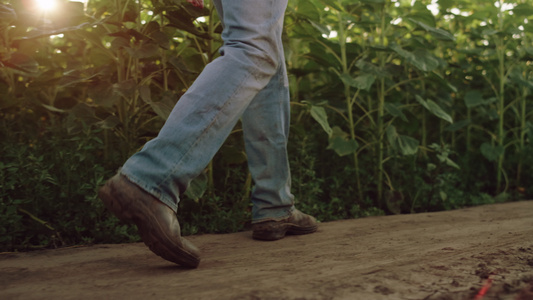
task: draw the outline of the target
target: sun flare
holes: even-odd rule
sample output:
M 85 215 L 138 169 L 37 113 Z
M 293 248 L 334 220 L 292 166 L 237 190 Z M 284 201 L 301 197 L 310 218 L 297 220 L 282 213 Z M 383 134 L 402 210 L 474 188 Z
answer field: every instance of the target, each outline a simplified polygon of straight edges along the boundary
M 57 0 L 34 0 L 37 6 L 41 11 L 45 12 L 49 12 L 54 11 L 57 7 L 58 5 Z

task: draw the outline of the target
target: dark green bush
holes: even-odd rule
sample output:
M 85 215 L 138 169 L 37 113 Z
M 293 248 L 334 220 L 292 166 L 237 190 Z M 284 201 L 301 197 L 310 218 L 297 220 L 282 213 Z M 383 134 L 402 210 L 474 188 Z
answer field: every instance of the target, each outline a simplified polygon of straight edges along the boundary
M 431 211 L 531 198 L 533 156 L 531 146 L 532 129 L 533 53 L 533 17 L 531 4 L 524 2 L 437 2 L 438 12 L 429 10 L 430 1 L 406 1 L 301 0 L 289 2 L 284 35 L 293 109 L 289 150 L 297 207 L 323 221 L 374 215 Z M 211 5 L 200 11 L 180 0 L 112 1 L 90 0 L 85 7 L 80 2 L 60 1 L 61 13 L 42 14 L 32 8 L 32 1 L 5 1 L 0 6 L 0 249 L 7 251 L 88 243 L 125 242 L 139 240 L 132 226 L 123 224 L 105 211 L 95 192 L 131 154 L 156 135 L 175 103 L 205 66 L 219 55 L 221 25 Z M 249 194 L 254 185 L 248 172 L 239 126 L 182 200 L 179 213 L 185 234 L 204 232 L 232 232 L 248 228 L 250 219 Z
M 104 180 L 112 174 L 109 170 L 110 166 L 104 164 L 102 158 L 104 146 L 98 132 L 88 131 L 72 136 L 64 130 L 45 131 L 28 139 L 27 133 L 13 133 L 17 129 L 7 127 L 2 130 L 3 141 L 0 153 L 3 161 L 0 165 L 0 184 L 2 243 L 2 250 L 18 250 L 48 247 L 56 247 L 84 243 L 108 243 L 120 241 L 124 242 L 139 239 L 130 226 L 121 225 L 116 218 L 111 218 L 96 195 L 97 188 L 103 184 Z M 11 132 L 4 131 L 11 128 Z

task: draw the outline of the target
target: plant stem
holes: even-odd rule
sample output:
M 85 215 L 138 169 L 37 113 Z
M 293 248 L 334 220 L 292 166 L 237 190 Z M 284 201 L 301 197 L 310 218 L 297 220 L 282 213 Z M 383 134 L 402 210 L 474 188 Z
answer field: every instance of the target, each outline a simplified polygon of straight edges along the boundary
M 213 22 L 214 17 L 213 12 L 214 14 L 214 5 L 210 5 L 209 10 L 210 8 L 210 13 L 208 17 L 208 33 L 210 37 L 208 40 L 208 54 L 207 61 L 205 61 L 206 66 L 210 62 L 214 59 L 213 48 L 213 38 L 215 27 L 214 20 Z M 208 178 L 207 191 L 210 196 L 212 196 L 214 192 L 214 173 L 213 160 L 211 160 L 207 166 L 208 170 Z
M 422 122 L 422 153 L 424 157 L 427 157 L 427 132 L 428 134 L 427 125 L 427 114 L 425 109 L 423 109 L 422 112 L 422 118 L 421 116 Z M 426 95 L 426 86 L 425 81 L 421 81 L 422 89 L 422 94 L 425 99 Z
M 377 173 L 377 207 L 382 208 L 383 190 L 383 178 L 384 170 L 383 166 L 384 148 L 384 121 L 385 89 L 385 78 L 381 77 L 379 81 L 378 96 L 377 126 L 378 142 Z M 383 47 L 385 44 L 385 38 L 384 34 L 385 30 L 385 5 L 381 5 L 381 24 L 379 29 L 380 31 L 379 46 Z M 380 66 L 380 68 L 384 68 L 385 64 L 385 60 L 384 53 L 379 53 L 378 55 Z
M 466 145 L 467 153 L 469 153 L 473 150 L 471 145 L 472 133 L 472 125 L 470 124 L 468 124 L 466 132 Z M 472 110 L 471 108 L 467 108 L 467 120 L 469 120 L 470 121 L 472 117 Z
M 346 76 L 350 76 L 348 65 L 347 57 L 346 40 L 346 34 L 344 26 L 344 19 L 341 12 L 339 10 L 338 15 L 338 19 L 339 25 L 338 36 L 341 55 L 342 74 Z M 353 114 L 353 106 L 356 96 L 352 101 L 351 90 L 350 86 L 346 83 L 344 83 L 344 92 L 345 100 L 347 107 L 348 119 L 350 135 L 351 138 L 354 142 L 356 140 L 355 129 L 355 124 Z M 356 177 L 356 185 L 359 201 L 363 201 L 363 196 L 360 177 L 358 157 L 358 152 L 354 150 L 353 156 L 354 166 Z
M 505 129 L 504 125 L 505 103 L 505 97 L 504 93 L 505 89 L 505 48 L 504 41 L 502 37 L 497 37 L 497 52 L 499 64 L 499 83 L 498 108 L 499 120 L 498 124 L 497 145 L 500 147 L 504 147 L 504 141 Z M 498 161 L 497 172 L 497 193 L 502 192 L 501 188 L 503 168 L 504 154 L 504 150 L 499 156 Z M 498 15 L 499 27 L 499 31 L 502 32 L 503 30 L 503 1 L 499 0 L 499 11 Z

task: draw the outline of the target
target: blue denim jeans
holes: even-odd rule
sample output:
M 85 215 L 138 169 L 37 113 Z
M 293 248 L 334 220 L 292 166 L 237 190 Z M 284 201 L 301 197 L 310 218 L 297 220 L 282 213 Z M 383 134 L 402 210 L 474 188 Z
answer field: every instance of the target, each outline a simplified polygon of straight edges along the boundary
M 121 170 L 123 175 L 176 211 L 180 196 L 187 188 L 192 180 L 201 173 L 222 145 L 238 121 L 241 119 L 249 168 L 255 184 L 252 194 L 252 221 L 278 220 L 289 216 L 294 207 L 294 198 L 290 191 L 291 180 L 287 151 L 290 109 L 288 83 L 281 36 L 287 0 L 213 0 L 224 26 L 222 37 L 224 44 L 220 50 L 221 56 L 208 64 L 193 84 L 177 103 L 157 137 L 147 143 L 142 150 L 128 159 Z

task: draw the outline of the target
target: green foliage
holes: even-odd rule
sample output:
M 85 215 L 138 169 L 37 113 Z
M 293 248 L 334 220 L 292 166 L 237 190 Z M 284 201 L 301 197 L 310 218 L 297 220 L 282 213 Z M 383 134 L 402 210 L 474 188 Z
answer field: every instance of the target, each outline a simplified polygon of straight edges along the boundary
M 0 251 L 17 250 L 47 247 L 57 247 L 82 243 L 125 241 L 137 240 L 138 238 L 130 226 L 119 225 L 117 218 L 110 218 L 96 194 L 97 189 L 111 173 L 105 169 L 100 163 L 104 146 L 97 136 L 97 132 L 87 132 L 72 136 L 58 130 L 42 133 L 35 139 L 26 142 L 20 134 L 1 130 L 4 138 L 0 153 L 3 161 L 0 165 L 0 185 L 2 241 Z
M 466 200 L 460 201 L 446 195 L 481 199 L 476 195 L 508 195 L 513 189 L 528 184 L 520 178 L 524 174 L 523 153 L 529 144 L 531 79 L 531 6 L 524 3 L 438 3 L 439 13 L 430 12 L 428 2 L 380 1 L 335 1 L 316 0 L 296 2 L 288 11 L 288 33 L 291 53 L 289 63 L 292 75 L 293 100 L 305 103 L 310 114 L 327 134 L 332 155 L 346 156 L 344 163 L 352 163 L 355 174 L 345 188 L 354 187 L 356 196 L 353 202 L 363 205 L 370 196 L 374 205 L 391 213 L 455 208 L 472 204 Z M 465 187 L 459 194 L 451 192 L 462 182 L 472 182 L 473 173 L 464 170 L 479 168 L 480 163 L 490 172 L 483 177 L 483 189 Z M 447 158 L 443 162 L 463 171 L 444 168 L 428 169 L 436 158 L 442 165 L 443 149 L 448 148 L 456 155 L 469 158 L 456 163 Z M 523 157 L 511 165 L 503 162 L 514 157 Z M 421 199 L 430 197 L 421 205 L 417 205 Z
M 533 33 L 533 7 L 525 1 L 505 2 L 436 1 L 430 11 L 430 1 L 302 0 L 289 2 L 284 35 L 293 109 L 289 149 L 296 206 L 322 221 L 375 215 L 432 211 L 531 198 L 532 147 Z M 85 6 L 79 2 L 61 1 L 59 10 L 45 14 L 33 7 L 32 1 L 5 1 L 0 6 L 0 250 L 17 250 L 87 243 L 133 241 L 139 239 L 132 228 L 106 213 L 95 192 L 131 154 L 156 135 L 173 106 L 207 64 L 219 55 L 221 25 L 211 4 L 201 11 L 180 0 L 115 1 L 91 0 Z M 254 185 L 247 170 L 240 127 L 236 128 L 210 165 L 190 187 L 179 207 L 184 234 L 203 232 L 234 232 L 248 227 L 250 215 L 249 194 Z

